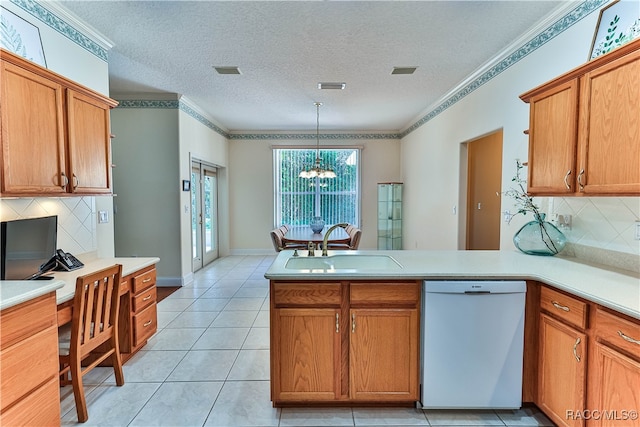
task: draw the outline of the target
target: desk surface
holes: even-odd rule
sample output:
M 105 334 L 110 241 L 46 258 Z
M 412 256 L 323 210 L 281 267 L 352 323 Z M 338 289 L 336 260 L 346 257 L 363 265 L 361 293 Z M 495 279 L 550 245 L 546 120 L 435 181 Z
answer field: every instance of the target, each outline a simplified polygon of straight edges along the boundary
M 0 309 L 5 309 L 27 301 L 55 290 L 57 305 L 72 300 L 75 293 L 75 289 L 76 277 L 108 267 L 117 263 L 123 265 L 122 275 L 123 277 L 133 273 L 141 269 L 155 264 L 159 262 L 159 258 L 155 257 L 143 258 L 133 257 L 131 258 L 102 258 L 86 261 L 84 268 L 69 272 L 52 272 L 48 274 L 53 276 L 54 280 L 8 281 L 0 281 Z
M 283 239 L 286 241 L 305 244 L 309 242 L 319 243 L 323 242 L 324 235 L 329 227 L 325 227 L 321 233 L 313 233 L 309 226 L 300 226 L 298 227 L 293 227 L 285 234 Z M 331 232 L 328 242 L 335 243 L 349 243 L 350 237 L 342 227 L 338 227 Z

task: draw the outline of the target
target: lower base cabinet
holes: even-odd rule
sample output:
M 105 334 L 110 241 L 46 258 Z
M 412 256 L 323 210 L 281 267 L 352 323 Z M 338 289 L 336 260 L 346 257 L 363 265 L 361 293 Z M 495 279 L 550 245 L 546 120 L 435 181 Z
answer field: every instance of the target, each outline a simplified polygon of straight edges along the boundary
M 419 316 L 420 282 L 381 283 L 331 282 L 271 282 L 271 396 L 274 406 L 326 404 L 387 403 L 405 404 L 410 405 L 419 399 Z
M 586 354 L 584 350 L 586 346 L 586 335 L 542 313 L 540 328 L 539 388 L 540 392 L 538 405 L 554 423 L 560 426 L 583 426 L 585 421 L 577 417 L 573 417 L 572 413 L 583 412 L 585 404 Z
M 1 323 L 0 332 L 0 426 L 49 426 L 60 425 L 60 402 L 58 368 L 58 336 L 55 291 L 48 294 L 3 310 L 0 314 Z
M 538 355 L 537 373 L 528 377 L 537 379 L 537 405 L 557 426 L 618 427 L 640 427 L 640 321 L 602 307 L 596 304 L 565 294 L 541 285 L 537 347 Z

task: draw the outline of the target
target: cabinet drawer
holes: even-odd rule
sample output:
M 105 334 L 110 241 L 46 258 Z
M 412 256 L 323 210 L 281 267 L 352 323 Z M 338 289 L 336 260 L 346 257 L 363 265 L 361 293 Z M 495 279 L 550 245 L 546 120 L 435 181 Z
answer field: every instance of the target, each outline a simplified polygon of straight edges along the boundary
M 156 283 L 156 269 L 152 269 L 141 274 L 134 277 L 133 280 L 133 292 L 136 294 L 141 291 L 148 288 Z
M 407 306 L 414 307 L 418 304 L 420 296 L 420 285 L 416 282 L 402 283 L 369 282 L 371 283 L 351 283 L 350 288 L 350 305 L 375 305 L 376 307 L 393 306 Z
M 48 294 L 10 308 L 3 310 L 1 314 L 0 341 L 0 350 L 5 348 L 51 326 L 57 325 L 56 303 L 55 292 Z
M 543 286 L 541 292 L 541 310 L 545 311 L 561 319 L 582 329 L 586 329 L 587 325 L 587 313 L 588 309 L 587 304 L 564 294 Z
M 596 336 L 600 339 L 605 341 L 617 347 L 630 353 L 640 359 L 640 324 L 629 321 L 606 311 L 597 308 L 595 316 L 595 322 Z
M 339 307 L 341 302 L 341 284 L 338 282 L 329 282 L 318 284 L 288 283 L 274 283 L 272 287 L 273 300 L 276 307 L 286 306 L 295 307 Z
M 133 310 L 135 314 L 139 312 L 150 305 L 156 303 L 156 289 L 158 289 L 154 286 L 136 295 L 133 299 Z
M 130 291 L 131 291 L 130 282 L 132 282 L 128 279 L 126 279 L 122 281 L 119 287 L 119 294 L 122 295 Z
M 53 326 L 5 349 L 0 352 L 0 375 L 2 379 L 0 387 L 1 407 L 3 409 L 28 394 L 51 377 L 55 377 L 58 370 L 58 340 L 57 327 Z
M 134 327 L 133 336 L 133 343 L 134 347 L 143 344 L 157 329 L 157 306 L 155 303 L 146 308 L 141 312 L 133 316 L 134 321 L 133 322 Z
M 58 377 L 54 377 L 8 410 L 0 413 L 0 425 L 5 426 L 60 426 L 60 406 L 59 381 Z

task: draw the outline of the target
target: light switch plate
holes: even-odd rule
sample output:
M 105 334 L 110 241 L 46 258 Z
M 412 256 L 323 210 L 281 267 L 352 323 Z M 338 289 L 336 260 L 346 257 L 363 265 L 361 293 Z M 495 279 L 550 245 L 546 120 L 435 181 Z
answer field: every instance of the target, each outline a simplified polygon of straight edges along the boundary
M 99 211 L 98 214 L 98 223 L 102 224 L 103 223 L 107 223 L 109 222 L 109 218 L 108 211 Z

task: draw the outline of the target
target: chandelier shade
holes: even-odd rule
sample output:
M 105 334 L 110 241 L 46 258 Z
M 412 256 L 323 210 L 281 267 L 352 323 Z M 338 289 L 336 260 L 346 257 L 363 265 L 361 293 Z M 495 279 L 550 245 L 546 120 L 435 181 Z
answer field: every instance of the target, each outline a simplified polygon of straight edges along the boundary
M 299 173 L 299 177 L 307 179 L 316 178 L 335 178 L 336 176 L 335 172 L 331 168 L 323 166 L 321 162 L 319 147 L 319 107 L 323 104 L 320 102 L 315 102 L 314 104 L 317 110 L 316 131 L 316 157 L 315 161 L 313 165 L 305 168 Z

